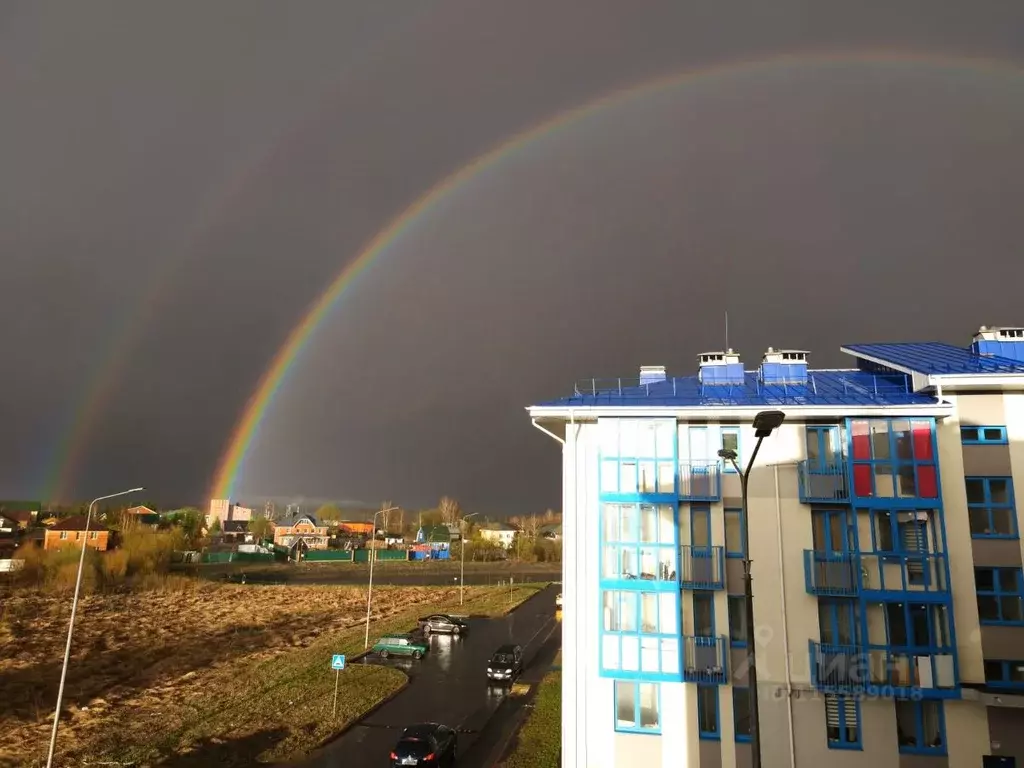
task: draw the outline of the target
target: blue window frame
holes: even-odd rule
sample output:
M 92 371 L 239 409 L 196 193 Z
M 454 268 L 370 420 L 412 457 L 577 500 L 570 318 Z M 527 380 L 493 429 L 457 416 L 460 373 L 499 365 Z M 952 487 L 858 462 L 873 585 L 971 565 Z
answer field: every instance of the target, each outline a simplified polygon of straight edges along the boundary
M 822 552 L 846 552 L 855 551 L 856 547 L 854 526 L 850 524 L 851 515 L 847 509 L 816 509 L 812 509 L 812 538 L 815 551 Z
M 1024 625 L 1024 579 L 1021 568 L 989 568 L 975 567 L 975 576 L 978 610 L 981 624 L 996 625 Z
M 1003 445 L 1008 444 L 1007 434 L 1005 426 L 961 426 L 961 437 L 963 445 L 983 445 L 990 444 Z
M 730 642 L 732 647 L 743 648 L 747 647 L 746 622 L 746 601 L 744 596 L 740 595 L 728 595 L 729 628 Z
M 902 601 L 896 602 L 885 602 L 881 604 L 885 617 L 886 643 L 890 650 L 899 649 L 919 655 L 932 655 L 949 652 L 952 647 L 951 607 L 941 603 L 915 603 Z
M 862 734 L 859 702 L 856 697 L 852 697 L 833 695 L 826 695 L 825 700 L 827 746 L 831 749 L 862 749 Z
M 1024 660 L 1013 661 L 1009 660 L 985 660 L 984 667 L 986 684 L 996 688 L 1017 689 L 1024 688 Z
M 723 426 L 721 429 L 721 449 L 735 451 L 737 456 L 737 464 L 742 461 L 740 450 L 740 428 L 737 426 Z M 736 469 L 732 462 L 723 458 L 720 461 L 723 472 L 736 474 Z
M 751 741 L 750 694 L 750 688 L 733 686 L 734 737 L 736 742 L 746 743 Z
M 675 504 L 603 503 L 601 507 L 601 540 L 602 554 L 601 583 L 609 587 L 656 589 L 672 589 L 678 584 L 678 512 Z M 641 579 L 643 584 L 636 584 Z
M 615 730 L 620 731 L 650 734 L 657 734 L 661 732 L 660 715 L 660 686 L 656 683 L 637 682 L 616 680 L 614 684 L 615 706 Z
M 871 524 L 872 550 L 876 552 L 902 554 L 940 553 L 946 551 L 941 538 L 937 511 L 933 509 L 902 510 L 874 509 L 858 510 L 858 514 L 866 514 L 870 516 Z
M 840 431 L 838 425 L 811 425 L 806 427 L 806 448 L 809 466 L 811 470 L 819 473 L 832 471 L 839 466 L 844 454 Z
M 674 420 L 654 419 L 611 419 L 600 422 L 601 449 L 600 488 L 602 497 L 609 499 L 635 500 L 640 497 L 663 496 L 666 500 L 677 495 L 676 424 Z
M 640 592 L 625 590 L 603 590 L 602 595 L 602 622 L 600 658 L 601 662 L 601 674 L 617 678 L 624 678 L 676 680 L 680 678 L 679 591 Z
M 820 641 L 825 644 L 836 645 L 857 645 L 858 641 L 857 601 L 853 599 L 831 599 L 818 601 Z
M 965 482 L 966 486 L 969 518 L 972 537 L 979 538 L 1018 538 L 1012 477 L 966 477 Z
M 895 705 L 899 749 L 900 753 L 946 755 L 946 741 L 943 705 L 941 701 L 931 700 L 914 701 L 910 700 L 896 700 Z
M 703 739 L 720 740 L 719 705 L 718 686 L 697 685 L 697 710 L 699 738 Z
M 706 593 L 695 593 L 693 597 L 694 635 L 704 637 L 715 637 L 715 622 L 714 595 Z
M 879 419 L 849 420 L 849 427 L 854 495 L 862 499 L 878 499 L 886 503 L 897 503 L 900 499 L 910 506 L 919 498 L 938 499 L 938 472 L 934 434 L 934 420 Z
M 746 545 L 745 534 L 743 526 L 743 513 L 741 508 L 726 508 L 724 511 L 726 558 L 741 558 L 745 556 Z

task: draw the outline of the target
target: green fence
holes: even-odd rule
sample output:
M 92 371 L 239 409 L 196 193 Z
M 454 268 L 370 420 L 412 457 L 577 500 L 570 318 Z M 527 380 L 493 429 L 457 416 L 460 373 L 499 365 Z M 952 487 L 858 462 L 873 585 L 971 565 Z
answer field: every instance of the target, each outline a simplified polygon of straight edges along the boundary
M 307 561 L 326 561 L 349 562 L 353 561 L 353 552 L 350 550 L 310 550 L 304 554 L 303 559 Z
M 227 552 L 203 552 L 199 561 L 204 564 L 223 564 L 235 562 L 273 562 L 275 559 L 275 555 L 271 553 Z

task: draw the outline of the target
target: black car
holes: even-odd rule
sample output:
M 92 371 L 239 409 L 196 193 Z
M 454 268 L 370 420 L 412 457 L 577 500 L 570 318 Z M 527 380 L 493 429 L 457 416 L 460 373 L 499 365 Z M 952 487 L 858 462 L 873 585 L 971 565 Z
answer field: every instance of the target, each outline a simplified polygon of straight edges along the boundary
M 489 682 L 502 684 L 509 683 L 520 675 L 522 671 L 522 649 L 519 645 L 508 644 L 500 647 L 495 651 L 488 663 L 487 670 L 487 675 Z
M 445 614 L 435 614 L 419 619 L 420 628 L 425 633 L 443 633 L 455 635 L 459 635 L 467 632 L 469 628 L 467 623 L 455 617 Z
M 450 727 L 437 723 L 423 723 L 408 726 L 404 729 L 397 743 L 390 754 L 390 766 L 393 768 L 405 766 L 443 766 L 447 768 L 455 764 L 457 745 L 457 734 Z

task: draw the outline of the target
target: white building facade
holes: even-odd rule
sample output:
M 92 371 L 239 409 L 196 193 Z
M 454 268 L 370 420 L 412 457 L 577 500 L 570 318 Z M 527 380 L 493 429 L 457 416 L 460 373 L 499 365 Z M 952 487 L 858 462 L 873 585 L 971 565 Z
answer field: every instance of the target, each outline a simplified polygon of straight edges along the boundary
M 639 380 L 580 383 L 572 396 L 529 408 L 535 425 L 563 444 L 562 765 L 570 768 L 747 766 L 751 762 L 742 566 L 747 546 L 752 562 L 762 765 L 902 768 L 1024 765 L 1024 575 L 1013 479 L 1024 478 L 1024 331 L 982 328 L 970 349 L 934 343 L 850 346 L 851 369 L 809 371 L 806 351 L 769 349 L 755 371 L 746 371 L 732 350 L 701 355 L 699 375 L 672 379 L 660 367 L 643 368 Z M 744 541 L 740 477 L 717 451 L 735 449 L 744 468 L 754 447 L 753 416 L 766 409 L 783 410 L 787 420 L 762 445 L 749 479 L 749 541 Z

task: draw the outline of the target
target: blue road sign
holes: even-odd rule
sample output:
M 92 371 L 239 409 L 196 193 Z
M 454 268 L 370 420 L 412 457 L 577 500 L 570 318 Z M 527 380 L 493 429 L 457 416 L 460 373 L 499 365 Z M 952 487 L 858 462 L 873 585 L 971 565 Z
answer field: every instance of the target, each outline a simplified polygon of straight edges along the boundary
M 346 658 L 345 655 L 340 654 L 336 654 L 332 656 L 332 669 L 337 670 L 343 670 L 345 667 Z

